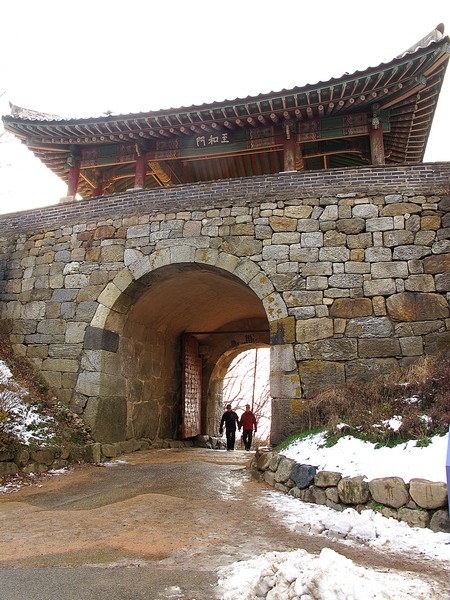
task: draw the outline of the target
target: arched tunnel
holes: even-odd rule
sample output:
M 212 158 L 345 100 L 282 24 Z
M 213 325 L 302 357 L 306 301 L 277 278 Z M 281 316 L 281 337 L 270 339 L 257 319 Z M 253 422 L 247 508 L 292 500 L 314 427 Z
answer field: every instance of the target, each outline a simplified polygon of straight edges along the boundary
M 116 302 L 104 329 L 118 332 L 118 348 L 113 358 L 108 351 L 102 351 L 98 366 L 103 385 L 99 386 L 100 394 L 88 400 L 85 411 L 85 419 L 90 426 L 96 441 L 113 442 L 128 439 L 184 439 L 199 434 L 213 434 L 217 432 L 222 406 L 222 381 L 226 368 L 242 349 L 269 344 L 269 326 L 263 304 L 251 288 L 231 273 L 213 266 L 202 264 L 177 263 L 163 266 L 148 273 L 130 285 Z

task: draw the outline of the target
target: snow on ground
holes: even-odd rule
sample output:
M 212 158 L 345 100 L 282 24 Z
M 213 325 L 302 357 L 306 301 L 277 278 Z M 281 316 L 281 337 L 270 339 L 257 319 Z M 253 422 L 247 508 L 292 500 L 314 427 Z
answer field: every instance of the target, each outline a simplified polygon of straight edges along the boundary
M 330 448 L 325 447 L 325 434 L 319 433 L 294 443 L 281 453 L 285 456 L 303 464 L 315 465 L 319 470 L 337 471 L 349 477 L 363 475 L 369 480 L 381 477 L 401 476 L 407 484 L 412 478 L 422 478 L 432 481 L 446 481 L 446 460 L 448 436 L 435 436 L 427 447 L 416 446 L 416 441 L 412 440 L 398 445 L 393 448 L 384 447 L 376 448 L 374 444 L 360 440 L 350 436 L 340 438 L 336 444 Z
M 385 570 L 368 569 L 360 566 L 329 548 L 324 548 L 319 555 L 312 555 L 303 550 L 268 553 L 247 561 L 240 561 L 221 570 L 219 582 L 222 600 L 392 600 L 450 600 L 450 590 L 433 589 L 428 581 L 417 576 Z M 435 533 L 428 529 L 410 528 L 406 523 L 386 518 L 371 510 L 358 513 L 351 508 L 338 512 L 327 507 L 303 502 L 275 490 L 267 490 L 260 502 L 270 506 L 282 526 L 298 532 L 325 536 L 331 540 L 337 538 L 347 544 L 357 544 L 384 552 L 416 556 L 424 562 L 432 561 L 450 574 L 450 534 Z M 400 476 L 407 482 L 414 477 L 422 477 L 434 481 L 445 481 L 445 470 L 448 436 L 435 437 L 428 447 L 418 447 L 412 442 L 389 448 L 375 449 L 374 445 L 348 436 L 329 449 L 324 447 L 323 435 L 310 436 L 286 449 L 283 454 L 301 463 L 315 465 L 321 470 L 336 470 L 347 476 L 364 475 L 369 479 L 391 475 Z M 45 430 L 45 422 L 33 424 L 32 416 L 17 396 L 13 403 L 17 421 L 24 424 L 16 430 L 18 434 L 27 437 L 30 427 L 36 436 L 36 424 Z M 13 478 L 0 489 L 0 494 L 15 491 L 23 485 L 39 485 L 39 479 L 65 472 L 59 470 L 38 476 L 31 474 L 27 480 Z M 0 361 L 0 384 L 14 384 L 11 373 L 5 362 Z
M 49 417 L 45 417 L 37 408 L 22 398 L 28 397 L 28 391 L 17 385 L 8 366 L 4 361 L 0 360 L 0 383 L 5 387 L 0 392 L 0 410 L 9 416 L 3 424 L 4 430 L 16 436 L 19 441 L 26 444 L 33 440 L 38 441 L 50 440 L 52 436 L 48 426 L 52 424 L 53 420 Z
M 363 568 L 329 548 L 324 548 L 318 556 L 300 550 L 289 552 L 272 552 L 247 561 L 241 561 L 220 570 L 221 600 L 363 600 L 450 600 L 450 582 L 447 590 L 433 588 L 429 582 L 415 574 Z M 352 545 L 367 547 L 383 552 L 416 557 L 424 563 L 431 560 L 450 575 L 450 534 L 433 532 L 429 529 L 411 528 L 406 523 L 383 517 L 380 513 L 369 510 L 360 513 L 350 508 L 339 512 L 324 506 L 307 503 L 270 489 L 265 493 L 263 502 L 271 506 L 280 525 L 303 534 L 311 533 Z M 423 477 L 433 481 L 445 481 L 445 470 L 448 436 L 435 437 L 428 447 L 416 447 L 414 441 L 391 448 L 375 449 L 373 444 L 347 437 L 331 448 L 323 448 L 323 437 L 320 433 L 292 445 L 282 453 L 300 463 L 316 465 L 321 470 L 336 470 L 347 476 L 365 475 L 369 479 L 386 476 L 400 476 L 407 482 L 414 477 Z

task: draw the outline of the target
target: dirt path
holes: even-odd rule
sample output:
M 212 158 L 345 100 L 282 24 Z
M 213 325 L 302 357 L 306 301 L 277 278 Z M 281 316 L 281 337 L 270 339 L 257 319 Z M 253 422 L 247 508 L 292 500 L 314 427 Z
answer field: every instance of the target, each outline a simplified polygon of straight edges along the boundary
M 442 584 L 446 575 L 430 561 L 393 556 L 362 547 L 352 547 L 318 536 L 300 535 L 283 528 L 260 500 L 266 487 L 252 479 L 246 469 L 250 456 L 244 452 L 231 453 L 198 449 L 179 450 L 172 449 L 141 452 L 128 455 L 107 466 L 83 465 L 66 474 L 45 479 L 40 487 L 29 487 L 0 498 L 1 523 L 0 538 L 0 586 L 2 600 L 46 600 L 59 599 L 96 600 L 181 599 L 210 600 L 217 597 L 214 591 L 217 568 L 270 551 L 301 548 L 316 554 L 324 547 L 330 547 L 360 564 L 411 571 Z

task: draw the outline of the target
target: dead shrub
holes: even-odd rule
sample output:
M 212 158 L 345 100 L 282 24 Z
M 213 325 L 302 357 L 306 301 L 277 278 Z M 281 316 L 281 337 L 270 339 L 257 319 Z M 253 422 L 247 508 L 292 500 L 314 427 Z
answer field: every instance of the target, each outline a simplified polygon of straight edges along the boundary
M 442 355 L 438 357 L 426 357 L 402 372 L 395 382 L 388 377 L 378 378 L 368 383 L 349 382 L 347 385 L 331 387 L 318 393 L 313 397 L 304 401 L 301 412 L 301 432 L 321 428 L 326 429 L 332 437 L 337 438 L 350 432 L 357 437 L 385 445 L 393 444 L 412 439 L 421 439 L 447 432 L 450 419 L 450 355 Z

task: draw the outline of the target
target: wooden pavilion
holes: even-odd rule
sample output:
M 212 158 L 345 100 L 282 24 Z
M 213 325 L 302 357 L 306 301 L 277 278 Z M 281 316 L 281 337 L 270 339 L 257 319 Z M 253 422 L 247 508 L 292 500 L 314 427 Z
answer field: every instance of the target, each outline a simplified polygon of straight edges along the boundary
M 324 82 L 256 96 L 195 106 L 124 115 L 112 115 L 81 119 L 62 119 L 13 106 L 11 114 L 3 117 L 4 127 L 20 139 L 43 163 L 68 184 L 68 196 L 91 197 L 137 189 L 230 178 L 238 178 L 296 170 L 300 171 L 352 167 L 361 165 L 412 164 L 422 162 L 450 53 L 450 42 L 440 24 L 435 30 L 401 55 L 386 63 Z

